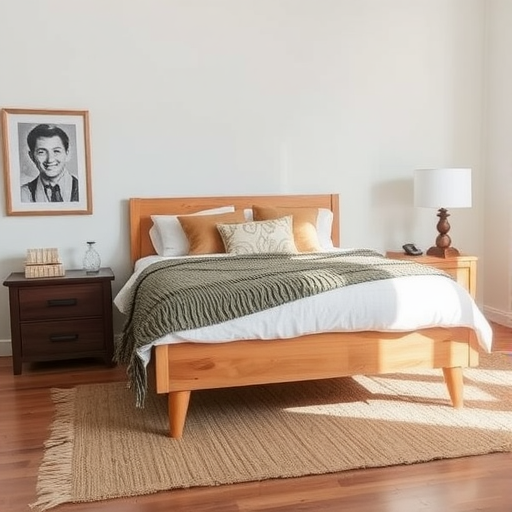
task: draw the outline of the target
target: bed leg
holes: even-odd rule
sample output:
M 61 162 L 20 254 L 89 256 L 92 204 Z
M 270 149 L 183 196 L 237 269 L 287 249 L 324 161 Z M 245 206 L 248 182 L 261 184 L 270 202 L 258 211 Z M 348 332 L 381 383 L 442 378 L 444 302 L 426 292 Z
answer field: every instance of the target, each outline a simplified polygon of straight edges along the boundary
M 447 386 L 448 392 L 454 408 L 458 409 L 463 407 L 463 375 L 461 367 L 453 367 L 449 368 L 442 368 L 445 381 Z
M 168 393 L 168 411 L 169 419 L 170 437 L 175 438 L 182 438 L 184 427 L 189 403 L 191 391 L 174 391 Z

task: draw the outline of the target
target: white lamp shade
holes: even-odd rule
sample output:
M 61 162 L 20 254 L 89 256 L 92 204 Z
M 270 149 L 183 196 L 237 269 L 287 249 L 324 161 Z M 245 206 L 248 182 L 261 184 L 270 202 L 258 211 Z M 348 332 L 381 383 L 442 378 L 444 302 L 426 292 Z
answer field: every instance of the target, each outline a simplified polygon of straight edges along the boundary
M 414 205 L 418 207 L 441 208 L 459 208 L 472 207 L 471 169 L 465 168 L 444 168 L 442 169 L 419 169 L 414 171 Z

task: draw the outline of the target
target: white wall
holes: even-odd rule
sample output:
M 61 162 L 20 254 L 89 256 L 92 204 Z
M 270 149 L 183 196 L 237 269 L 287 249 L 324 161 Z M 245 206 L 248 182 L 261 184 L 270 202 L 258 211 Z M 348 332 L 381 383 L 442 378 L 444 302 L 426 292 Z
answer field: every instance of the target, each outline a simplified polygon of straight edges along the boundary
M 111 0 L 14 0 L 0 3 L 0 51 L 1 57 L 0 108 L 86 109 L 90 111 L 94 212 L 93 216 L 5 216 L 5 191 L 0 191 L 1 275 L 21 269 L 27 247 L 59 247 L 67 268 L 80 267 L 86 240 L 94 239 L 105 263 L 116 272 L 115 292 L 129 276 L 127 199 L 132 196 L 156 196 L 340 192 L 342 245 L 397 249 L 408 240 L 426 248 L 434 243 L 436 212 L 412 208 L 412 171 L 421 166 L 469 166 L 474 172 L 474 208 L 451 212 L 453 244 L 464 252 L 483 256 L 484 180 L 482 164 L 484 5 L 482 0 L 180 0 L 121 2 Z M 9 339 L 7 288 L 0 290 L 0 339 Z M 116 316 L 116 331 L 122 320 Z
M 486 90 L 487 101 L 485 170 L 485 264 L 481 268 L 485 276 L 484 286 L 485 312 L 488 317 L 506 325 L 512 325 L 512 292 L 511 288 L 512 268 L 512 145 L 511 137 L 512 129 L 512 56 L 511 52 L 512 44 L 512 2 L 508 0 L 492 0 L 489 6 L 486 41 L 488 58 L 485 75 L 487 77 Z

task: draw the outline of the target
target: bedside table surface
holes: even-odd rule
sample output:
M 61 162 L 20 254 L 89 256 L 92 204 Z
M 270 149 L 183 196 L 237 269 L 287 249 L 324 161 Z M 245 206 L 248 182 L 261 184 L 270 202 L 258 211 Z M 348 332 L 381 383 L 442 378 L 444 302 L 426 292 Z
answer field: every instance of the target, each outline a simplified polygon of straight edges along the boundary
M 448 258 L 442 258 L 433 256 L 429 256 L 425 254 L 418 256 L 409 255 L 403 252 L 397 251 L 387 251 L 385 255 L 387 258 L 394 259 L 408 259 L 412 261 L 416 261 L 422 263 L 434 265 L 437 264 L 441 264 L 444 262 L 471 261 L 476 261 L 479 259 L 475 256 L 472 256 L 463 254 L 462 255 Z
M 73 280 L 86 282 L 90 280 L 99 279 L 114 280 L 115 277 L 111 268 L 105 267 L 100 269 L 97 273 L 89 274 L 83 269 L 76 269 L 66 270 L 64 276 L 54 277 L 46 277 L 26 278 L 24 272 L 13 272 L 7 277 L 3 283 L 6 286 L 28 286 L 32 284 L 43 282 L 46 284 L 62 284 Z

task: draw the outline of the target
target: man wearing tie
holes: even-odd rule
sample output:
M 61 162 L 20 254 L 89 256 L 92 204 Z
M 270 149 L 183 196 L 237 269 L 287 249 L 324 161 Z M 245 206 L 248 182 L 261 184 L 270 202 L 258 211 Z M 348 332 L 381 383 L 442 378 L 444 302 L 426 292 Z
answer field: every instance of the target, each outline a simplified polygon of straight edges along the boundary
M 39 172 L 39 176 L 33 180 L 21 186 L 21 202 L 79 202 L 79 192 L 78 179 L 65 168 L 69 158 L 69 138 L 63 129 L 55 125 L 39 124 L 28 133 L 27 140 L 29 151 L 29 157 L 36 166 Z

